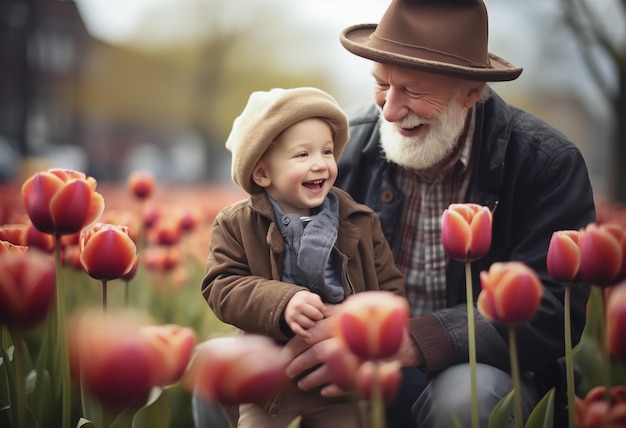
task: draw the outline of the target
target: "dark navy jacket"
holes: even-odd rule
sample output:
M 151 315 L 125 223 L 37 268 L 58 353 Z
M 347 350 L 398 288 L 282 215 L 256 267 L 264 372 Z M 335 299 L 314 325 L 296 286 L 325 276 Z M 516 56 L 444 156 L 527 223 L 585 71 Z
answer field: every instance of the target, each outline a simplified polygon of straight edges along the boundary
M 556 230 L 579 229 L 595 221 L 594 201 L 585 163 L 578 148 L 559 132 L 530 114 L 509 105 L 493 92 L 486 101 L 477 105 L 472 159 L 478 159 L 473 165 L 467 201 L 490 207 L 493 213 L 492 245 L 487 255 L 472 264 L 474 302 L 480 292 L 479 273 L 497 261 L 520 260 L 538 272 L 545 287 L 543 299 L 535 319 L 516 328 L 521 370 L 534 373 L 554 371 L 552 364 L 564 354 L 563 308 L 564 286 L 551 280 L 546 269 L 546 254 L 552 234 Z M 391 243 L 395 237 L 403 196 L 394 184 L 394 164 L 384 161 L 379 144 L 379 118 L 377 109 L 373 104 L 351 115 L 350 139 L 340 160 L 337 186 L 346 190 L 359 202 L 369 205 L 378 214 L 387 239 Z M 427 372 L 437 372 L 453 364 L 468 361 L 467 321 L 464 264 L 451 260 L 447 270 L 447 308 L 410 320 L 409 331 L 425 356 Z M 475 309 L 477 360 L 509 371 L 508 332 L 506 327 L 489 323 Z M 572 286 L 572 316 L 573 344 L 577 343 L 584 328 L 589 285 Z

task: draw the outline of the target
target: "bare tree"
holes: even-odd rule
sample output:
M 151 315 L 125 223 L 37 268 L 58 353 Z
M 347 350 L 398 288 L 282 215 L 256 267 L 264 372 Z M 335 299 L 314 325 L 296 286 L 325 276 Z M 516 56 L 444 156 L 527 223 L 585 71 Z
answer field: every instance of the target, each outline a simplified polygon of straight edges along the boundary
M 610 166 L 611 172 L 609 186 L 610 196 L 616 201 L 626 203 L 626 0 L 559 0 L 562 7 L 562 18 L 571 31 L 578 44 L 585 63 L 596 84 L 612 109 L 615 128 L 612 134 L 611 154 L 610 158 L 614 162 Z M 608 74 L 600 65 L 599 55 L 609 59 L 614 66 L 613 75 Z

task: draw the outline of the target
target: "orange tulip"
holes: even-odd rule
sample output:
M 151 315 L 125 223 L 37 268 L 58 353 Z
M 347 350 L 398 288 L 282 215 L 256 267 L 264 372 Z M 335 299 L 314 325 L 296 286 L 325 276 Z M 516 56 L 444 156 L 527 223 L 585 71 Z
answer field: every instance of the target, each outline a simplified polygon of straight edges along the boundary
M 626 364 L 626 282 L 623 282 L 613 288 L 608 298 L 606 309 L 606 334 L 607 348 L 612 358 Z
M 478 259 L 484 256 L 489 250 L 491 243 L 492 213 L 487 207 L 465 202 L 464 204 L 451 204 L 444 212 L 441 219 L 442 241 L 443 246 L 446 253 L 451 258 L 463 261 L 470 261 Z
M 593 224 L 589 224 L 581 233 L 580 241 L 581 259 L 579 273 L 582 280 L 598 286 L 609 286 L 615 284 L 626 277 L 626 256 L 626 230 L 620 226 L 612 224 L 605 224 L 601 225 Z
M 17 251 L 10 250 L 0 252 L 0 323 L 10 327 L 31 328 L 42 322 L 47 316 L 54 302 L 56 279 L 54 261 L 50 256 L 34 251 Z
M 281 355 L 281 348 L 268 337 L 253 335 L 245 335 L 240 337 L 224 337 L 211 339 L 198 347 L 186 377 L 186 385 L 208 401 L 220 403 L 224 405 L 232 405 L 246 403 L 257 403 L 265 401 L 285 386 L 287 379 L 285 374 L 286 362 Z
M 155 180 L 153 174 L 143 171 L 132 172 L 127 181 L 128 188 L 135 197 L 140 200 L 144 200 L 148 198 L 153 194 L 155 186 Z
M 581 259 L 579 244 L 580 232 L 575 230 L 558 231 L 553 233 L 549 246 L 547 256 L 547 269 L 551 277 L 555 280 L 560 282 L 569 283 L 573 282 L 577 277 Z
M 159 245 L 170 246 L 178 244 L 180 242 L 182 235 L 182 229 L 180 219 L 179 217 L 172 218 L 166 217 L 161 217 L 154 227 L 153 232 L 157 244 Z
M 409 311 L 406 299 L 386 291 L 367 291 L 349 296 L 341 306 L 339 312 L 334 318 L 334 325 L 335 335 L 357 356 L 364 359 L 377 359 L 390 357 L 398 352 L 402 341 Z
M 190 361 L 191 357 L 196 341 L 195 332 L 190 328 L 172 324 L 166 325 L 157 325 L 141 326 L 140 330 L 142 334 L 147 340 L 148 345 L 152 347 L 151 353 L 154 359 L 158 359 L 156 372 L 152 384 L 159 386 L 166 386 L 176 383 L 183 375 Z
M 57 235 L 65 235 L 75 233 L 96 221 L 104 209 L 104 201 L 102 196 L 96 192 L 96 180 L 78 171 L 58 169 L 50 169 L 50 170 L 33 175 L 24 183 L 21 190 L 26 210 L 35 227 L 42 232 Z
M 70 322 L 68 336 L 68 345 L 72 375 L 76 383 L 80 383 L 86 392 L 97 399 L 104 405 L 115 408 L 136 407 L 143 405 L 162 367 L 157 366 L 163 358 L 154 354 L 154 348 L 140 329 L 141 321 L 131 313 L 107 314 L 93 310 L 81 313 Z
M 477 301 L 477 307 L 481 314 L 490 321 L 510 325 L 516 325 L 530 320 L 534 317 L 543 295 L 543 286 L 538 276 L 531 268 L 520 262 L 497 262 L 492 264 L 489 271 L 480 272 L 480 277 L 482 289 Z
M 118 226 L 109 224 L 97 223 L 94 227 L 83 231 L 80 242 L 80 258 L 83 268 L 94 278 L 105 281 L 116 279 L 120 278 L 131 270 L 137 257 L 137 252 L 135 244 L 128 234 L 128 228 L 124 226 Z
M 615 386 L 610 389 L 610 401 L 607 401 L 606 388 L 603 386 L 599 386 L 590 390 L 584 399 L 576 398 L 575 404 L 576 418 L 576 426 L 579 428 L 616 428 L 626 426 L 626 387 L 622 386 Z

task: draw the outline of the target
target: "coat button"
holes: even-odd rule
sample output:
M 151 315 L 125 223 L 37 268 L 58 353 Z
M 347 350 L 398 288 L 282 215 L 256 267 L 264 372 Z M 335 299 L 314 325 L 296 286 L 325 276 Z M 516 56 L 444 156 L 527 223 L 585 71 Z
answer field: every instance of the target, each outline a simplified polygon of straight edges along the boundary
M 392 190 L 388 189 L 385 189 L 381 192 L 380 197 L 381 202 L 385 203 L 389 203 L 393 201 L 394 197 L 394 194 Z

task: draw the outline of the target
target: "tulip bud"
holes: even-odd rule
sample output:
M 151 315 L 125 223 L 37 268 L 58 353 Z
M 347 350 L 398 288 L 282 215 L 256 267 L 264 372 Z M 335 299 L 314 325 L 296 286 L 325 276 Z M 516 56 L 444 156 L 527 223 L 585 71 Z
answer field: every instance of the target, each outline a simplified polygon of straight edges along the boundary
M 626 426 L 626 387 L 622 386 L 615 386 L 610 389 L 609 394 L 609 401 L 607 401 L 606 387 L 602 386 L 597 386 L 590 390 L 587 394 L 584 399 L 576 398 L 575 402 L 576 420 L 576 427 L 581 428 L 612 427 L 621 427 Z
M 186 377 L 188 387 L 207 400 L 225 405 L 231 405 L 247 403 L 259 403 L 265 401 L 285 386 L 287 379 L 285 374 L 286 362 L 281 355 L 281 348 L 268 337 L 253 335 L 246 335 L 239 337 L 225 337 L 212 339 L 199 346 Z
M 124 226 L 120 226 L 98 223 L 93 228 L 84 230 L 81 236 L 80 247 L 80 257 L 81 263 L 90 276 L 99 280 L 106 281 L 120 278 L 131 270 L 137 257 L 137 252 L 135 244 L 128 234 L 128 229 Z
M 42 232 L 57 235 L 65 235 L 79 232 L 83 228 L 95 222 L 104 210 L 104 201 L 102 196 L 95 191 L 97 181 L 91 177 L 87 177 L 84 173 L 76 171 L 59 169 L 51 169 L 45 172 L 38 173 L 26 180 L 21 189 L 26 210 L 34 226 Z
M 143 171 L 132 172 L 127 181 L 128 188 L 135 197 L 140 200 L 144 200 L 149 198 L 153 194 L 155 185 L 155 181 L 154 177 L 151 173 Z
M 176 383 L 183 375 L 191 358 L 192 352 L 194 348 L 196 340 L 195 332 L 190 328 L 170 324 L 168 325 L 159 325 L 141 326 L 140 330 L 142 334 L 147 340 L 148 345 L 152 347 L 151 353 L 153 358 L 157 360 L 155 364 L 159 369 L 156 372 L 152 384 L 159 386 L 165 386 Z
M 10 328 L 32 328 L 39 324 L 46 318 L 52 307 L 54 301 L 56 286 L 56 279 L 54 261 L 50 256 L 34 251 L 28 251 L 8 248 L 2 245 L 5 250 L 0 251 L 0 324 L 5 324 Z
M 613 359 L 622 363 L 626 363 L 626 281 L 612 288 L 612 290 L 608 298 L 607 304 L 606 321 L 606 334 L 607 348 L 610 354 Z
M 154 348 L 140 331 L 140 320 L 131 313 L 121 313 L 109 316 L 97 311 L 86 311 L 73 318 L 69 325 L 68 342 L 71 370 L 75 382 L 80 382 L 85 391 L 105 405 L 113 408 L 138 407 L 144 404 L 157 376 L 161 359 L 154 355 Z
M 478 259 L 484 256 L 488 251 L 491 244 L 492 213 L 487 207 L 469 203 L 463 204 L 451 204 L 444 212 L 441 220 L 442 240 L 442 244 L 447 255 L 451 258 L 463 261 L 470 261 Z
M 481 314 L 490 321 L 510 325 L 516 325 L 530 320 L 534 317 L 543 296 L 543 286 L 538 276 L 531 268 L 520 262 L 498 262 L 491 265 L 489 271 L 480 272 L 482 290 L 477 301 L 477 307 Z
M 589 224 L 581 233 L 580 241 L 581 259 L 579 271 L 579 275 L 583 281 L 599 286 L 608 286 L 613 285 L 620 281 L 625 274 L 626 269 L 621 266 L 626 263 L 626 230 L 617 225 L 603 224 L 604 225 Z
M 573 230 L 558 231 L 553 233 L 549 246 L 547 256 L 547 268 L 550 275 L 554 280 L 566 283 L 571 283 L 577 277 L 581 258 L 579 244 L 580 232 Z
M 367 291 L 349 296 L 341 306 L 338 313 L 334 318 L 335 335 L 357 356 L 364 359 L 378 359 L 390 357 L 397 353 L 403 340 L 405 327 L 408 317 L 408 304 L 406 299 L 387 291 Z

